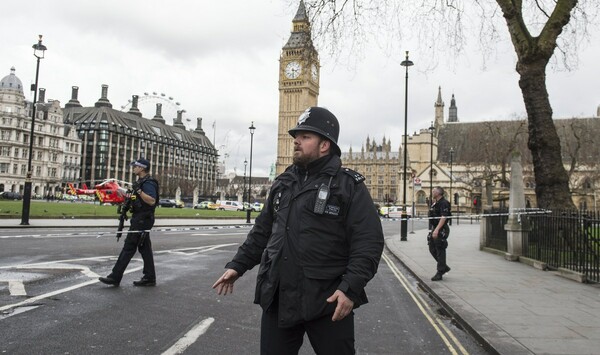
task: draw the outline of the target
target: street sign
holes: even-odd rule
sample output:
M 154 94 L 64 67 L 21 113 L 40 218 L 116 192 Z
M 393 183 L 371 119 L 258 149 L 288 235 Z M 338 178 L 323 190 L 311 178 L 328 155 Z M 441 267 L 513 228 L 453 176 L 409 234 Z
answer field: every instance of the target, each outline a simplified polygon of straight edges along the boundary
M 417 191 L 420 191 L 421 189 L 421 180 L 417 177 L 416 176 L 413 180 L 413 189 Z

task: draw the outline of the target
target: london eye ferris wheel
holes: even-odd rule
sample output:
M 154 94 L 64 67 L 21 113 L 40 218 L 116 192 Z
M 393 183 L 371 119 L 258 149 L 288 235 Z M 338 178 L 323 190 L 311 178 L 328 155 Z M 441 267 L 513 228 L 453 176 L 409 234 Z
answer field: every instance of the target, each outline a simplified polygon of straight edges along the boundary
M 180 103 L 175 98 L 164 93 L 159 93 L 155 91 L 153 92 L 145 92 L 138 97 L 138 109 L 142 112 L 142 116 L 150 119 L 156 115 L 156 104 L 162 104 L 162 116 L 165 120 L 166 123 L 172 125 L 174 120 L 177 116 L 178 111 L 186 112 L 186 110 L 182 108 Z M 132 99 L 129 99 L 127 103 L 121 106 L 120 105 L 121 111 L 126 112 L 132 107 Z M 183 120 L 184 125 L 189 129 L 191 120 L 188 118 Z

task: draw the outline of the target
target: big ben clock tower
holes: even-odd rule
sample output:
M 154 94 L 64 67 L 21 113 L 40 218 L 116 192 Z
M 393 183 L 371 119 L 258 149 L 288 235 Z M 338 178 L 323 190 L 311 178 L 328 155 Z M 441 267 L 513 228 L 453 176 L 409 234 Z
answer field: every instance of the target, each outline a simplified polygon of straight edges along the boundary
M 292 165 L 293 151 L 293 138 L 288 134 L 288 130 L 296 126 L 298 118 L 303 111 L 312 106 L 317 106 L 319 90 L 319 74 L 320 68 L 318 54 L 312 43 L 310 25 L 303 0 L 301 0 L 296 14 L 292 22 L 292 32 L 286 44 L 283 48 L 280 60 L 279 79 L 279 108 L 276 174 L 281 174 L 287 166 Z

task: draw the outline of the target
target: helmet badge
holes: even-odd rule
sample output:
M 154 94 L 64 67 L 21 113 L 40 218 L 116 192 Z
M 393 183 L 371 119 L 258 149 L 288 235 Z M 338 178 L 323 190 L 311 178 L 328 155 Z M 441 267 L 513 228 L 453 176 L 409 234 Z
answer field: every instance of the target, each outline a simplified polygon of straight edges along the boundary
M 309 118 L 310 114 L 310 108 L 306 110 L 300 115 L 300 116 L 297 124 L 300 125 L 302 124 Z

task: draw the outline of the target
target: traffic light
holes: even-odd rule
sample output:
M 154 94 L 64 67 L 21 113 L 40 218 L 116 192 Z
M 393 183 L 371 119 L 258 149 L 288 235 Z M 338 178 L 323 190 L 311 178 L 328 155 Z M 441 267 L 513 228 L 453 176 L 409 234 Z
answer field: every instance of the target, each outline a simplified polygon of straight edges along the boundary
M 473 200 L 473 205 L 476 206 L 477 206 L 478 202 L 478 197 L 474 197 Z
M 454 193 L 454 204 L 457 205 L 458 205 L 459 195 L 458 193 Z

